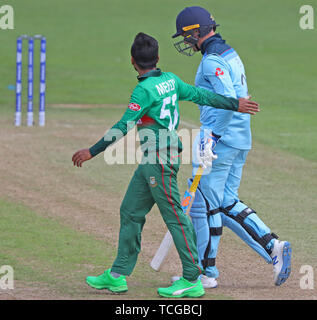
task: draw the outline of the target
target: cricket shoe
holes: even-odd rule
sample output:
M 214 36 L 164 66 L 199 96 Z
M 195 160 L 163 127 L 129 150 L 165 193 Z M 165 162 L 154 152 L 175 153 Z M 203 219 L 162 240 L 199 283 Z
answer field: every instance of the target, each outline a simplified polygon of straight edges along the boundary
M 203 275 L 201 276 L 201 280 L 203 287 L 203 288 L 207 289 L 212 288 L 217 288 L 218 286 L 218 284 L 216 278 L 209 277 L 205 275 Z
M 270 256 L 271 256 L 273 262 L 274 282 L 276 286 L 279 286 L 285 282 L 288 278 L 291 272 L 291 255 L 292 251 L 290 243 L 286 241 L 283 241 L 275 240 L 272 252 Z
M 101 290 L 102 289 L 107 289 L 111 291 L 111 292 L 118 293 L 124 292 L 128 290 L 126 279 L 126 277 L 122 275 L 117 278 L 113 277 L 110 272 L 111 272 L 111 269 L 107 269 L 109 270 L 104 271 L 104 273 L 96 277 L 94 276 L 88 276 L 86 279 L 86 283 L 93 288 Z
M 199 279 L 194 283 L 187 280 L 182 277 L 174 282 L 173 282 L 172 286 L 165 288 L 158 288 L 158 294 L 163 297 L 172 298 L 179 298 L 188 297 L 192 298 L 199 297 L 203 296 L 205 292 L 201 282 Z
M 218 286 L 218 284 L 216 278 L 212 278 L 204 275 L 202 275 L 200 279 L 202 283 L 204 289 L 215 288 L 219 287 Z M 180 276 L 173 276 L 171 279 L 171 281 L 172 283 L 180 279 Z

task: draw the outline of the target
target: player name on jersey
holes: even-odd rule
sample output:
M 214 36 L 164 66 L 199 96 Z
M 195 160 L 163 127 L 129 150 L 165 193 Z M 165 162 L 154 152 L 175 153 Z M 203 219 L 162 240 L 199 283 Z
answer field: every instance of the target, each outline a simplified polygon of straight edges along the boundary
M 174 79 L 170 79 L 170 80 L 160 83 L 157 85 L 156 86 L 157 90 L 160 96 L 161 95 L 167 93 L 171 91 L 175 90 L 175 81 Z

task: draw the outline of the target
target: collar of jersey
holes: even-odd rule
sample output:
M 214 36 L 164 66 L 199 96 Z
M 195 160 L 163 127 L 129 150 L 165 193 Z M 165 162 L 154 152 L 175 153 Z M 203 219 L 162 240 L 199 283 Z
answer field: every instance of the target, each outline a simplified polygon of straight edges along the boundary
M 212 36 L 213 37 L 208 38 L 202 43 L 201 48 L 201 52 L 203 56 L 205 52 L 206 52 L 207 48 L 210 44 L 218 41 L 222 41 L 223 43 L 223 40 L 220 34 L 218 33 Z
M 156 77 L 161 76 L 161 73 L 162 75 L 161 69 L 157 68 L 156 70 L 152 70 L 146 73 L 141 76 L 139 76 L 137 77 L 138 81 L 141 81 L 149 77 Z

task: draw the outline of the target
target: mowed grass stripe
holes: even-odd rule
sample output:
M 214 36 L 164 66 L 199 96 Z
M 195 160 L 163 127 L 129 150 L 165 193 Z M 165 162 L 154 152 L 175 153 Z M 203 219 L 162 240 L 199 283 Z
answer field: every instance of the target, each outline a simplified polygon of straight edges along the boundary
M 32 286 L 32 282 L 41 283 L 45 286 L 50 286 L 70 295 L 84 287 L 84 280 L 87 275 L 93 273 L 100 272 L 106 263 L 113 260 L 115 253 L 114 248 L 102 241 L 96 239 L 91 235 L 85 234 L 64 226 L 52 219 L 42 217 L 23 205 L 9 202 L 0 198 L 0 235 L 1 251 L 0 255 L 1 261 L 0 265 L 11 265 L 14 269 L 14 279 L 27 282 Z

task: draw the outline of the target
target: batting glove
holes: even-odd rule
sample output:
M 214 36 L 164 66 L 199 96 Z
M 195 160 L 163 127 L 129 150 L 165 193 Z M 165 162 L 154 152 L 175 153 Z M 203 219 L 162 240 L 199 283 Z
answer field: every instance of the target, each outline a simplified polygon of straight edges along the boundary
M 217 155 L 213 152 L 213 148 L 215 147 L 216 143 L 214 139 L 213 140 L 211 136 L 206 139 L 202 138 L 199 143 L 197 147 L 197 161 L 200 166 L 204 169 L 205 169 L 212 166 L 212 160 L 217 159 Z

